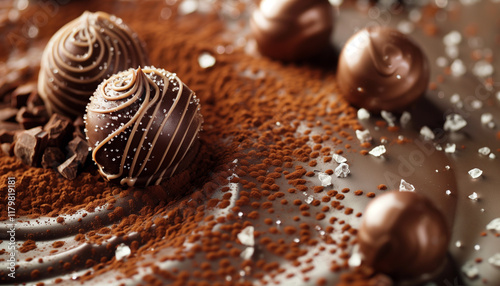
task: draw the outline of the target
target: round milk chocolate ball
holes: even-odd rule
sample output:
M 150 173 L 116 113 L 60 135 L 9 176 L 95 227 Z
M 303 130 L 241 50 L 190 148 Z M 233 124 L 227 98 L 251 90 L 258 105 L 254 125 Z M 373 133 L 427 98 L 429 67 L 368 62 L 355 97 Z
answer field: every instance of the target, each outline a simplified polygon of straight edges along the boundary
M 369 203 L 364 213 L 363 218 L 358 234 L 360 250 L 364 258 L 364 263 L 372 267 L 377 271 L 399 278 L 416 278 L 420 275 L 433 272 L 441 266 L 445 260 L 448 244 L 450 240 L 450 232 L 443 215 L 428 198 L 415 192 L 407 192 L 391 191 L 378 196 Z
M 188 88 L 176 75 L 165 70 L 152 67 L 131 69 L 117 74 L 106 80 L 97 88 L 88 105 L 85 118 L 87 140 L 92 148 L 92 158 L 99 168 L 99 172 L 106 180 L 130 186 L 144 186 L 160 184 L 163 180 L 188 167 L 197 154 L 199 143 L 198 136 L 203 120 L 200 111 L 199 101 L 193 91 Z
M 258 50 L 264 55 L 276 59 L 289 61 L 305 59 L 311 57 L 320 52 L 328 45 L 333 26 L 333 9 L 328 0 L 262 0 L 254 11 L 250 20 L 251 32 L 257 43 Z
M 378 26 L 362 29 L 349 39 L 343 48 L 339 58 L 337 74 L 338 85 L 342 94 L 346 100 L 355 106 L 375 112 L 384 111 L 401 111 L 419 98 L 426 91 L 429 81 L 429 66 L 427 58 L 418 45 L 407 36 L 391 28 Z
M 148 61 L 145 51 L 144 44 L 137 36 L 121 19 L 103 12 L 84 12 L 80 17 L 68 23 L 55 33 L 48 43 L 42 55 L 38 84 L 38 90 L 50 113 L 56 112 L 74 118 L 83 115 L 89 99 L 99 84 L 105 79 L 118 72 L 131 68 L 148 65 Z

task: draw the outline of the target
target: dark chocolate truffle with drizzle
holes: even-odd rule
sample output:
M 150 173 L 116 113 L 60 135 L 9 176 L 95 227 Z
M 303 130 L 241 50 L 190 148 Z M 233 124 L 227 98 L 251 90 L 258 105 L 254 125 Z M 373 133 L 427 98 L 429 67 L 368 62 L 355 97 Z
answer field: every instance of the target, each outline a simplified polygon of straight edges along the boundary
M 400 111 L 407 107 L 421 96 L 426 91 L 429 81 L 429 65 L 426 57 L 419 46 L 407 36 L 391 28 L 378 26 L 366 28 L 358 32 L 347 41 L 340 55 L 337 76 L 338 84 L 345 99 L 355 106 L 364 108 L 377 113 L 382 110 L 391 111 Z
M 197 151 L 199 145 L 198 136 L 203 121 L 197 97 L 175 74 L 152 67 L 130 69 L 113 76 L 99 85 L 87 108 L 87 113 L 85 117 L 87 140 L 93 149 L 92 158 L 98 166 L 101 174 L 106 180 L 118 182 L 123 185 L 138 186 L 146 186 L 156 184 L 189 166 Z
M 257 43 L 259 51 L 264 55 L 275 59 L 291 61 L 305 59 L 313 56 L 322 50 L 328 45 L 331 32 L 333 28 L 333 10 L 331 5 L 328 0 L 262 0 L 255 11 L 254 11 L 250 20 L 251 31 Z
M 83 115 L 89 99 L 99 84 L 105 79 L 116 73 L 127 69 L 147 65 L 148 61 L 143 44 L 134 32 L 117 17 L 103 12 L 84 12 L 81 16 L 62 27 L 49 41 L 42 56 L 38 84 L 40 94 L 51 113 L 57 112 L 74 118 Z
M 415 192 L 397 191 L 390 191 L 379 196 L 370 203 L 365 211 L 358 235 L 360 250 L 364 257 L 364 262 L 376 270 L 398 278 L 416 278 L 420 275 L 437 271 L 444 262 L 448 244 L 450 240 L 450 231 L 443 215 L 428 198 Z

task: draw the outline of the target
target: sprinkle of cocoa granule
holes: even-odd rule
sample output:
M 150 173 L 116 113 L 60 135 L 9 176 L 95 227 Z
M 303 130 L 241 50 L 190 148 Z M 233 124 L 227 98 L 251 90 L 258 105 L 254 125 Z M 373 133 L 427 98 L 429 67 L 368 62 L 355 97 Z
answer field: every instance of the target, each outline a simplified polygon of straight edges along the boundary
M 375 193 L 371 192 L 367 193 L 366 196 L 370 198 L 374 198 L 376 196 Z

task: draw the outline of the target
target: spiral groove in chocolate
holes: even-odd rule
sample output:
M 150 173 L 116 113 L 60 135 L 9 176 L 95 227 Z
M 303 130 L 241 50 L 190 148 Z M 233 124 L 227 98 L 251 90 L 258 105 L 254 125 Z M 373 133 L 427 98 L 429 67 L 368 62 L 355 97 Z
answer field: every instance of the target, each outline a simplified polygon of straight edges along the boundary
M 84 12 L 80 17 L 70 22 L 60 29 L 49 41 L 42 56 L 38 85 L 39 92 L 50 112 L 61 113 L 73 117 L 82 116 L 89 99 L 99 84 L 105 79 L 118 72 L 131 68 L 148 65 L 144 45 L 136 34 L 117 17 L 103 12 Z
M 365 262 L 378 271 L 400 278 L 415 277 L 438 270 L 444 261 L 448 244 L 450 239 L 450 231 L 442 213 L 435 207 L 431 201 L 424 196 L 414 192 L 405 192 L 391 191 L 379 196 L 368 205 L 358 234 L 360 249 L 365 258 Z
M 259 51 L 264 55 L 272 58 L 286 61 L 305 59 L 313 56 L 325 48 L 329 42 L 330 35 L 333 29 L 333 10 L 331 5 L 328 0 L 312 0 L 308 1 L 298 0 L 262 0 L 257 9 L 253 12 L 250 22 L 252 33 L 257 43 Z
M 418 45 L 405 35 L 396 30 L 385 27 L 368 27 L 354 34 L 345 45 L 340 55 L 337 74 L 338 84 L 346 100 L 358 107 L 362 107 L 375 112 L 383 110 L 392 111 L 399 111 L 407 107 L 422 95 L 427 88 L 429 80 L 429 65 L 426 57 Z
M 143 69 L 130 69 L 113 76 L 99 85 L 87 108 L 86 123 L 86 132 L 89 143 L 93 148 L 92 157 L 98 166 L 102 176 L 108 180 L 118 182 L 123 185 L 147 186 L 161 183 L 162 179 L 171 177 L 175 172 L 186 168 L 196 154 L 198 146 L 198 135 L 203 121 L 197 97 L 176 75 L 161 69 L 147 67 Z

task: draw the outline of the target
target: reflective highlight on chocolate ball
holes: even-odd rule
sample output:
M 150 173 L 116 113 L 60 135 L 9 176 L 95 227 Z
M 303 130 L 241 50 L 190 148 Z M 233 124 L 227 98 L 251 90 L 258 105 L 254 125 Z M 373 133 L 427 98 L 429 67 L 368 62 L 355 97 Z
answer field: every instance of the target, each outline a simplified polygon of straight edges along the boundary
M 162 183 L 161 181 L 188 167 L 192 160 L 196 156 L 199 144 L 198 136 L 203 120 L 200 111 L 199 101 L 196 96 L 176 75 L 161 69 L 148 67 L 141 69 L 131 69 L 113 76 L 99 85 L 87 108 L 87 114 L 85 118 L 87 140 L 93 149 L 92 158 L 98 166 L 100 174 L 107 180 L 130 186 L 145 186 Z
M 360 250 L 364 257 L 364 262 L 378 271 L 400 278 L 415 278 L 420 275 L 436 271 L 442 264 L 445 258 L 450 237 L 450 233 L 443 214 L 424 196 L 414 192 L 406 192 L 390 191 L 379 196 L 369 203 L 363 216 L 363 220 L 358 235 Z
M 382 110 L 391 111 L 400 111 L 407 107 L 421 96 L 426 91 L 429 81 L 429 65 L 426 57 L 419 46 L 408 37 L 396 30 L 386 27 L 367 27 L 352 36 L 345 45 L 340 55 L 337 73 L 338 85 L 345 99 L 357 107 L 361 107 L 377 113 Z
M 144 46 L 135 33 L 118 18 L 103 12 L 84 12 L 81 16 L 62 27 L 49 41 L 42 56 L 38 84 L 40 94 L 50 113 L 57 112 L 74 118 L 83 115 L 89 99 L 99 84 L 105 79 L 118 72 L 131 68 L 148 65 L 148 61 L 145 53 Z
M 250 22 L 252 34 L 256 40 L 260 52 L 264 55 L 275 59 L 291 61 L 309 58 L 322 50 L 328 45 L 331 32 L 333 28 L 333 10 L 331 5 L 328 0 L 262 0 L 257 8 L 253 13 Z

